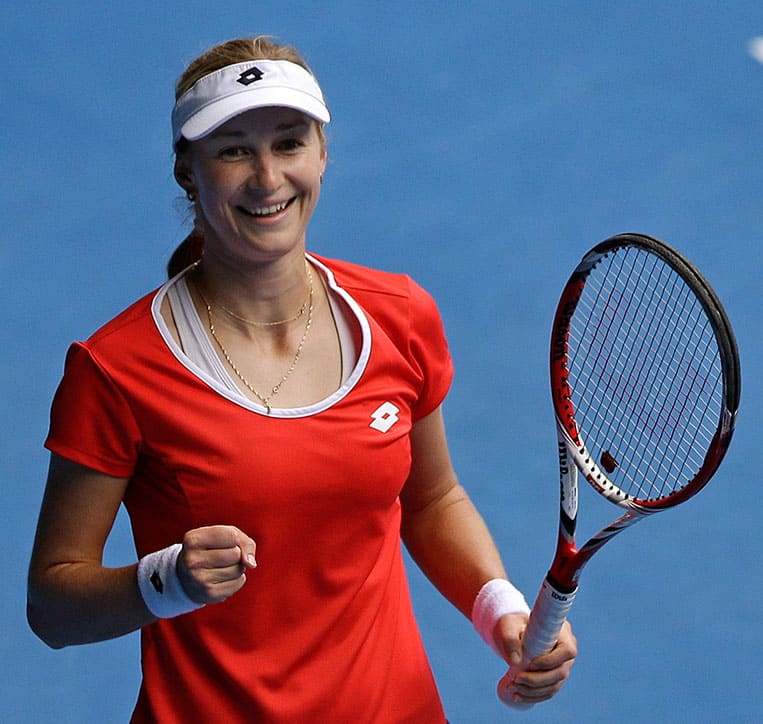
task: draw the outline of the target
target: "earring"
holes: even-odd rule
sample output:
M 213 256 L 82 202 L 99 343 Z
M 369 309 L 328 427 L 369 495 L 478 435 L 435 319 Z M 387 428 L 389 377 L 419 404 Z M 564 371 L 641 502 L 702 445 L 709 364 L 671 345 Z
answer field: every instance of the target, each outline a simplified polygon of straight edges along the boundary
M 195 197 L 196 198 L 194 193 L 190 191 L 189 190 L 186 194 L 188 201 L 193 202 L 195 201 Z
M 321 185 L 322 183 L 323 185 L 324 178 L 323 174 L 320 174 L 319 180 Z

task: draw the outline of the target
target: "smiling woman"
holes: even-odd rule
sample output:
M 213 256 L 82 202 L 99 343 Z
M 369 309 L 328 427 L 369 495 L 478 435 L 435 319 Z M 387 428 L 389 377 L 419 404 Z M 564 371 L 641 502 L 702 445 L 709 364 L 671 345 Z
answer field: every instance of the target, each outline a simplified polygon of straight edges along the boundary
M 308 224 L 319 198 L 327 158 L 323 125 L 331 119 L 318 83 L 295 51 L 265 39 L 226 42 L 195 61 L 180 80 L 173 117 L 176 179 L 194 205 L 194 230 L 169 262 L 170 278 L 84 341 L 71 346 L 52 410 L 47 446 L 53 454 L 29 573 L 28 614 L 31 627 L 52 647 L 103 640 L 141 629 L 143 679 L 133 722 L 154 721 L 444 723 L 445 716 L 412 611 L 400 546 L 401 540 L 430 579 L 507 662 L 519 661 L 528 605 L 508 580 L 493 540 L 452 469 L 441 410 L 453 373 L 441 320 L 432 298 L 409 278 L 311 254 L 306 249 Z M 511 693 L 517 701 L 536 702 L 552 697 L 567 679 L 577 647 L 567 624 L 556 647 L 518 676 Z M 119 569 L 102 566 L 103 547 L 122 502 L 130 515 L 139 560 Z

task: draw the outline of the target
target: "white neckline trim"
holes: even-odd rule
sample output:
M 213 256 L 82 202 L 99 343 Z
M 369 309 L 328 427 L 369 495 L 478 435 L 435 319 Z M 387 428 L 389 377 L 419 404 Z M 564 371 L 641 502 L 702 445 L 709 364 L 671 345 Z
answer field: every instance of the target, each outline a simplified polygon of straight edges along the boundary
M 151 311 L 154 322 L 163 340 L 176 359 L 195 376 L 224 398 L 250 411 L 273 418 L 296 418 L 312 416 L 321 413 L 336 404 L 350 393 L 365 371 L 371 352 L 371 331 L 369 322 L 362 309 L 351 295 L 338 285 L 333 273 L 327 266 L 307 253 L 306 259 L 322 273 L 329 289 L 344 300 L 361 327 L 361 343 L 357 362 L 348 377 L 336 391 L 324 399 L 308 406 L 292 408 L 271 408 L 270 414 L 264 405 L 251 400 L 238 391 L 231 390 L 210 375 L 187 357 L 173 337 L 161 313 L 161 307 L 169 289 L 177 279 L 186 274 L 190 267 L 184 270 L 163 284 L 155 294 L 151 306 Z

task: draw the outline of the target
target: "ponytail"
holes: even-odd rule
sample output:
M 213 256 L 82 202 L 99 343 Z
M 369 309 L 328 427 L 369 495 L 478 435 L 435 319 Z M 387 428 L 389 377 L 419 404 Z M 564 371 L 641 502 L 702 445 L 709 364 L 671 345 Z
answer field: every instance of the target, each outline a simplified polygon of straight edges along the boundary
M 172 278 L 192 264 L 200 260 L 203 254 L 204 241 L 202 236 L 194 229 L 178 246 L 173 253 L 167 265 L 168 278 Z

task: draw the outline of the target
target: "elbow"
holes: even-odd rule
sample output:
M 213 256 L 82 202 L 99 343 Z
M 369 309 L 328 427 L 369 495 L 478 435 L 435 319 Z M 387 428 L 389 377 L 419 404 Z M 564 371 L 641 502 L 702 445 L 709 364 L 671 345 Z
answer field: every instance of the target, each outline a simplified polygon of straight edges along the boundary
M 67 646 L 69 642 L 65 641 L 59 636 L 56 635 L 55 628 L 48 619 L 43 610 L 35 606 L 30 600 L 27 603 L 26 615 L 28 624 L 33 633 L 45 644 L 52 649 L 61 649 Z
M 33 633 L 44 643 L 52 649 L 61 649 L 73 642 L 66 639 L 65 634 L 69 626 L 57 624 L 56 617 L 54 613 L 55 608 L 47 599 L 41 586 L 35 584 L 34 578 L 30 576 L 27 593 L 26 615 L 28 624 Z
M 28 624 L 33 633 L 44 643 L 52 649 L 62 649 L 68 644 L 58 638 L 47 621 L 45 616 L 28 601 L 26 610 Z

